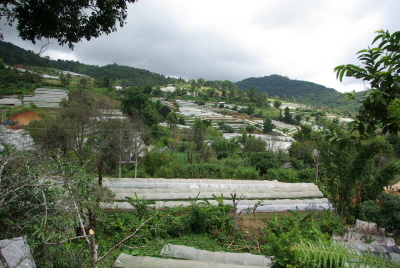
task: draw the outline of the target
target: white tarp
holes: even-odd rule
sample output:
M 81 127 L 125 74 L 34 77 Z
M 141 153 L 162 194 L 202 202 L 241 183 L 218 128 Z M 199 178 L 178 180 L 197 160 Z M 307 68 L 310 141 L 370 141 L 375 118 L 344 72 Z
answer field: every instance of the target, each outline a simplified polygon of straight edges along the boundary
M 260 255 L 256 255 L 248 253 L 241 253 L 219 252 L 211 252 L 209 251 L 196 249 L 192 247 L 188 247 L 179 245 L 166 244 L 160 252 L 160 256 L 180 259 L 195 260 L 205 262 L 230 264 L 237 265 L 247 265 L 261 267 L 271 267 L 271 259 L 267 257 Z
M 139 178 L 135 179 L 131 178 L 105 178 L 103 185 L 112 188 L 135 188 L 140 189 L 163 188 L 222 188 L 231 189 L 264 188 L 282 188 L 294 186 L 298 188 L 303 187 L 317 186 L 312 183 L 287 183 L 276 181 L 277 180 L 271 181 L 262 180 L 258 181 L 254 180 L 241 180 L 219 179 L 174 179 L 152 178 Z
M 256 208 L 255 212 L 271 212 L 278 211 L 276 212 L 291 210 L 296 210 L 296 206 L 300 210 L 313 209 L 311 210 L 333 209 L 329 202 L 327 198 L 318 198 L 316 199 L 289 199 L 267 200 L 241 200 L 237 207 L 238 211 L 249 209 L 251 210 L 256 203 L 263 202 Z M 192 203 L 188 201 L 156 201 L 154 205 L 150 205 L 158 209 L 167 208 L 171 208 L 179 206 L 186 207 L 190 206 Z M 113 209 L 117 208 L 122 209 L 134 209 L 134 206 L 133 206 L 127 202 L 116 202 L 109 204 L 103 204 L 103 208 Z M 232 205 L 232 200 L 224 200 L 224 205 Z M 209 203 L 216 206 L 218 205 L 217 201 L 213 200 L 208 200 Z M 202 203 L 202 200 L 197 201 Z
M 104 205 L 105 208 L 135 209 L 133 206 L 126 202 L 126 197 L 136 198 L 135 194 L 142 200 L 156 201 L 155 207 L 159 208 L 168 207 L 182 206 L 186 207 L 191 205 L 190 201 L 198 199 L 200 201 L 207 199 L 213 205 L 218 205 L 214 198 L 216 197 L 220 198 L 222 193 L 225 205 L 232 205 L 232 200 L 231 193 L 236 193 L 237 198 L 244 198 L 239 202 L 238 209 L 240 211 L 249 208 L 253 208 L 257 202 L 262 201 L 262 204 L 257 207 L 256 212 L 268 212 L 294 210 L 297 208 L 301 210 L 312 209 L 316 210 L 329 209 L 330 205 L 328 200 L 324 198 L 322 193 L 316 185 L 312 183 L 285 183 L 277 181 L 254 180 L 204 179 L 174 179 L 152 178 L 139 178 L 135 179 L 129 178 L 105 178 L 103 185 L 109 188 L 115 195 L 115 204 Z
M 0 240 L 0 254 L 3 256 L 0 259 L 0 267 L 6 267 L 6 265 L 1 262 L 6 261 L 8 267 L 23 268 L 35 268 L 36 266 L 30 252 L 30 248 L 26 241 L 26 238 L 21 237 L 5 240 Z
M 184 260 L 166 259 L 150 257 L 137 257 L 121 253 L 117 259 L 115 263 L 115 267 L 128 268 L 255 268 L 258 266 L 241 265 L 237 265 L 218 263 L 213 263 L 205 262 L 190 260 Z
M 222 194 L 229 199 L 231 193 L 235 192 L 239 198 L 242 194 L 247 199 L 289 199 L 312 198 L 322 198 L 323 194 L 314 183 L 284 183 L 276 181 L 231 180 L 193 179 L 134 179 L 122 178 L 120 179 L 109 179 L 105 180 L 104 185 L 110 188 L 116 195 L 115 200 L 125 200 L 125 196 L 134 197 L 135 192 L 140 199 L 151 200 L 177 200 L 199 198 L 213 199 L 213 194 L 218 197 Z
M 127 196 L 134 198 L 135 192 L 139 198 L 143 200 L 172 200 L 193 199 L 197 197 L 203 199 L 213 199 L 215 196 L 220 197 L 222 193 L 226 199 L 230 199 L 231 198 L 230 194 L 235 192 L 239 198 L 242 194 L 247 199 L 289 199 L 312 198 L 322 198 L 323 194 L 317 189 L 306 189 L 286 188 L 270 190 L 264 189 L 238 189 L 234 191 L 227 189 L 210 188 L 199 190 L 200 189 L 180 188 L 156 189 L 141 189 L 129 188 L 120 190 L 116 188 L 111 188 L 111 191 L 115 193 L 115 200 L 125 200 L 126 195 Z

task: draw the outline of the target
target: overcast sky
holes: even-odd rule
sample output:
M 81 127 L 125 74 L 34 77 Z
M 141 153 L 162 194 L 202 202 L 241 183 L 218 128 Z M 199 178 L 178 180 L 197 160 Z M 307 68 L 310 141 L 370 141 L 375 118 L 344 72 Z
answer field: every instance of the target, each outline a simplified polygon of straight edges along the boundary
M 127 24 L 116 32 L 76 44 L 74 50 L 70 51 L 67 46 L 61 47 L 55 42 L 43 53 L 54 59 L 76 60 L 82 63 L 102 66 L 115 63 L 148 70 L 168 76 L 181 77 L 186 79 L 227 80 L 235 82 L 251 77 L 259 77 L 277 74 L 294 79 L 314 82 L 341 91 L 364 90 L 367 86 L 352 78 L 347 78 L 341 83 L 337 81 L 333 68 L 338 65 L 351 63 L 359 65 L 356 52 L 369 46 L 375 36 L 375 31 L 381 29 L 393 32 L 399 30 L 399 19 L 400 1 L 396 0 L 223 0 L 204 0 L 200 1 L 178 0 L 142 0 L 129 6 Z M 18 38 L 18 33 L 3 25 L 4 40 L 37 52 L 39 48 Z

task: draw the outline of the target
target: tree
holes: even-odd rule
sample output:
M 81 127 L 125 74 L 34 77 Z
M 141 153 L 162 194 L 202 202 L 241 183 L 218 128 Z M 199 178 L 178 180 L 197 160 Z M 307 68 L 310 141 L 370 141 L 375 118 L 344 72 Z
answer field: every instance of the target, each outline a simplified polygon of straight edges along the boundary
M 193 125 L 192 126 L 193 136 L 193 140 L 196 145 L 196 150 L 201 150 L 203 149 L 205 145 L 204 143 L 207 126 L 206 124 L 202 122 L 200 118 L 195 118 L 195 121 Z
M 175 126 L 176 126 L 177 123 L 178 125 L 178 120 L 176 114 L 172 112 L 168 113 L 165 119 L 166 120 L 170 130 Z
M 17 20 L 17 28 L 20 37 L 24 40 L 28 40 L 34 43 L 43 38 L 52 38 L 56 39 L 60 45 L 68 44 L 69 48 L 73 49 L 75 43 L 79 42 L 84 38 L 88 40 L 98 37 L 103 34 L 109 34 L 117 30 L 116 24 L 118 23 L 120 27 L 123 27 L 127 14 L 128 3 L 133 3 L 137 0 L 119 0 L 97 1 L 93 0 L 85 1 L 53 0 L 20 0 L 10 1 L 6 0 L 1 2 L 0 12 L 11 26 Z
M 249 96 L 250 101 L 255 101 L 257 96 L 257 94 L 256 90 L 254 86 L 252 86 L 248 89 L 247 94 L 248 98 Z
M 241 89 L 240 88 L 237 92 L 238 97 L 237 95 L 238 99 L 244 100 L 243 99 L 245 95 L 245 92 Z
M 63 129 L 58 123 L 59 123 L 56 119 L 49 117 L 45 117 L 45 118 L 31 122 L 25 129 L 28 130 L 35 143 L 36 149 L 43 153 L 44 151 L 50 155 L 66 154 L 68 150 L 68 143 L 67 139 L 68 135 L 67 130 Z
M 60 78 L 61 85 L 64 87 L 66 87 L 70 84 L 71 78 L 71 74 L 69 73 L 66 74 L 68 75 L 64 75 L 64 73 L 61 73 Z
M 77 167 L 72 163 L 67 163 L 58 158 L 51 158 L 36 152 L 18 152 L 8 145 L 1 153 L 2 160 L 0 164 L 0 239 L 6 239 L 25 236 L 35 245 L 32 249 L 33 256 L 38 267 L 53 267 L 54 253 L 59 245 L 77 238 L 85 239 L 89 248 L 92 248 L 85 223 L 90 212 L 94 213 L 99 216 L 103 214 L 102 203 L 109 203 L 113 200 L 111 191 L 107 188 L 100 187 L 93 178 L 86 173 L 82 168 Z M 72 266 L 81 267 L 82 258 L 75 256 L 69 261 Z M 97 259 L 97 254 L 95 250 L 91 255 Z M 81 235 L 77 237 L 76 233 L 77 229 Z M 63 252 L 63 256 L 69 252 Z
M 282 104 L 282 102 L 280 100 L 276 99 L 275 99 L 273 103 L 274 107 L 277 109 L 279 109 Z
M 236 139 L 232 138 L 230 139 L 226 139 L 223 137 L 219 137 L 211 145 L 217 155 L 217 158 L 220 159 L 228 157 L 233 155 L 238 151 L 240 150 L 240 146 Z
M 205 82 L 206 81 L 202 78 L 199 78 L 197 81 L 197 82 L 200 86 L 204 86 Z
M 289 107 L 285 107 L 284 112 L 284 121 L 289 124 L 291 123 L 292 119 L 292 115 L 291 115 Z
M 82 165 L 84 162 L 84 158 L 85 158 L 83 149 L 86 135 L 91 129 L 92 118 L 95 114 L 94 97 L 87 88 L 83 87 L 70 92 L 68 102 L 65 102 L 59 112 L 62 123 L 68 131 L 65 133 L 67 134 L 68 148 L 73 151 L 80 160 Z
M 127 155 L 131 156 L 133 146 L 134 134 L 133 127 L 128 120 L 124 120 L 112 118 L 112 114 L 107 115 L 103 115 L 94 123 L 93 132 L 89 138 L 87 143 L 91 150 L 91 151 L 95 158 L 95 164 L 98 177 L 98 183 L 102 187 L 103 175 L 111 171 L 115 171 L 118 167 L 118 163 L 121 159 Z
M 248 137 L 245 142 L 244 145 L 243 151 L 246 152 L 252 152 L 250 153 L 258 152 L 262 152 L 266 151 L 266 142 L 261 139 L 262 138 Z
M 334 70 L 339 80 L 342 81 L 344 76 L 357 78 L 370 83 L 370 87 L 362 100 L 358 100 L 360 107 L 355 121 L 350 124 L 349 129 L 351 133 L 358 132 L 359 136 L 352 136 L 347 139 L 342 139 L 335 133 L 328 131 L 325 137 L 343 148 L 347 145 L 352 147 L 360 145 L 360 140 L 368 138 L 372 136 L 389 133 L 394 134 L 398 133 L 400 129 L 400 100 L 398 97 L 400 93 L 400 78 L 399 74 L 400 70 L 400 31 L 391 34 L 387 31 L 380 30 L 376 32 L 377 34 L 372 43 L 380 42 L 377 47 L 360 50 L 358 53 L 358 59 L 362 62 L 363 67 L 356 66 L 351 64 L 337 66 Z M 343 94 L 349 98 L 356 100 L 355 92 Z
M 264 119 L 263 124 L 263 133 L 267 133 L 270 132 L 276 127 L 275 124 L 273 124 L 271 119 L 267 117 L 267 118 Z
M 328 194 L 338 213 L 347 219 L 351 215 L 358 217 L 358 205 L 363 202 L 369 200 L 376 200 L 377 196 L 382 192 L 384 187 L 388 185 L 394 179 L 398 169 L 392 159 L 393 153 L 393 149 L 390 144 L 381 137 L 376 137 L 363 141 L 363 145 L 358 153 L 346 148 L 340 150 L 336 146 L 332 146 L 329 142 L 319 141 L 318 145 L 320 169 Z
M 144 88 L 140 86 L 135 86 L 137 87 L 132 87 L 127 89 L 123 91 L 124 96 L 121 101 L 121 108 L 122 112 L 129 115 L 134 115 L 135 111 L 141 113 L 144 109 L 151 101 L 149 98 L 149 95 L 144 93 Z

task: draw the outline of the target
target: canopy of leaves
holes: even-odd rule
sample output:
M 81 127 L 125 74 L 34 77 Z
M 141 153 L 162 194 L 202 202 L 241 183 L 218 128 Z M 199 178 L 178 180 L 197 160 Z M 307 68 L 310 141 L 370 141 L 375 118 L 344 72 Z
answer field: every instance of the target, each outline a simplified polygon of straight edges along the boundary
M 351 64 L 337 66 L 334 70 L 337 74 L 337 78 L 342 81 L 344 76 L 353 77 L 370 83 L 371 88 L 364 94 L 364 98 L 357 101 L 361 104 L 356 119 L 348 126 L 351 133 L 355 132 L 360 136 L 352 136 L 348 139 L 344 139 L 340 137 L 335 133 L 327 131 L 326 139 L 342 148 L 348 146 L 359 146 L 360 139 L 364 139 L 376 135 L 389 133 L 394 134 L 398 133 L 400 129 L 399 119 L 400 109 L 400 104 L 399 100 L 400 92 L 400 31 L 391 34 L 382 30 L 376 32 L 377 34 L 372 43 L 380 42 L 377 47 L 365 49 L 358 52 L 358 59 L 363 63 L 362 67 Z M 356 99 L 355 93 L 346 93 L 348 99 Z
M 62 45 L 68 44 L 69 48 L 73 48 L 75 43 L 79 42 L 84 38 L 89 40 L 93 37 L 98 37 L 102 34 L 109 34 L 117 30 L 117 22 L 122 28 L 127 17 L 127 4 L 135 2 L 137 0 L 91 0 L 87 1 L 51 0 L 15 0 L 13 1 L 2 1 L 0 7 L 1 14 L 5 14 L 8 23 L 11 25 L 17 20 L 17 28 L 20 37 L 24 40 L 28 40 L 34 43 L 43 38 L 55 38 Z
M 400 31 L 391 34 L 387 31 L 377 31 L 377 35 L 373 41 L 372 44 L 380 40 L 380 44 L 374 48 L 364 49 L 358 52 L 358 59 L 362 62 L 363 67 L 356 66 L 351 64 L 337 66 L 334 70 L 337 74 L 337 77 L 342 81 L 344 75 L 369 82 L 371 87 L 364 95 L 365 97 L 360 101 L 361 105 L 358 112 L 357 120 L 353 126 L 353 130 L 358 130 L 360 135 L 373 135 L 380 128 L 382 128 L 382 134 L 389 133 L 397 133 L 400 129 L 397 116 L 399 108 L 397 100 L 400 93 Z M 348 99 L 354 99 L 353 93 L 347 93 Z

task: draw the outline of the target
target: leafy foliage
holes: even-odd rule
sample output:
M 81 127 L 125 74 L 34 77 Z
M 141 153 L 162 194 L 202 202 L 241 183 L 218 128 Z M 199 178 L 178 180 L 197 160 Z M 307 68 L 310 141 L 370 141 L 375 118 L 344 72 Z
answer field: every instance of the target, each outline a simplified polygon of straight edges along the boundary
M 384 193 L 378 194 L 377 200 L 367 200 L 360 204 L 360 219 L 363 220 L 373 222 L 378 224 L 378 226 L 385 228 L 386 232 L 394 234 L 398 233 L 400 230 L 400 197 L 392 194 Z
M 83 38 L 89 40 L 93 37 L 98 37 L 103 33 L 107 34 L 116 31 L 116 22 L 121 27 L 124 25 L 127 14 L 128 3 L 134 3 L 135 0 L 90 1 L 86 2 L 72 3 L 69 1 L 56 1 L 20 0 L 10 2 L 6 1 L 2 3 L 1 12 L 6 15 L 7 22 L 11 24 L 17 19 L 17 28 L 20 37 L 24 40 L 28 40 L 34 43 L 43 38 L 55 38 L 62 45 L 67 44 L 71 48 Z M 91 10 L 90 15 L 85 10 Z
M 337 66 L 334 70 L 337 74 L 337 78 L 342 81 L 344 76 L 353 77 L 370 83 L 371 88 L 364 94 L 364 98 L 358 101 L 360 104 L 356 120 L 349 125 L 349 131 L 355 132 L 359 135 L 344 139 L 331 132 L 327 132 L 326 137 L 333 143 L 345 146 L 352 146 L 360 144 L 360 139 L 364 139 L 379 134 L 395 134 L 399 132 L 400 128 L 398 122 L 399 107 L 398 96 L 400 93 L 400 78 L 398 74 L 400 70 L 400 32 L 396 32 L 391 34 L 387 31 L 376 31 L 377 34 L 372 43 L 380 42 L 377 47 L 360 50 L 358 58 L 362 63 L 363 67 L 356 66 L 351 64 Z M 346 93 L 347 99 L 356 99 L 354 93 Z
M 306 241 L 308 242 L 301 241 L 301 242 L 292 246 L 290 250 L 293 252 L 296 266 L 299 267 L 316 267 L 320 268 L 331 267 L 349 267 L 350 262 L 352 267 L 378 267 L 393 268 L 398 267 L 398 263 L 390 259 L 371 253 L 365 253 L 361 254 L 349 248 L 346 248 L 339 244 L 332 243 L 332 241 Z
M 329 228 L 336 228 L 337 215 L 333 217 L 332 211 L 324 211 L 325 215 L 322 216 L 327 220 L 329 220 L 336 223 L 334 224 L 326 224 L 322 225 L 320 222 L 315 220 L 315 211 L 310 211 L 303 213 L 298 210 L 294 211 L 289 211 L 294 216 L 278 219 L 275 212 L 272 220 L 266 222 L 269 227 L 265 230 L 266 234 L 266 242 L 263 247 L 265 256 L 274 256 L 274 262 L 273 267 L 287 267 L 287 265 L 295 265 L 299 264 L 291 250 L 292 246 L 303 241 L 329 241 L 331 234 L 335 231 L 343 232 L 343 230 L 334 230 Z
M 354 152 L 348 148 L 342 150 L 326 142 L 321 142 L 317 149 L 319 152 L 319 160 L 321 168 L 320 172 L 323 174 L 323 182 L 335 207 L 342 216 L 346 218 L 352 214 L 354 217 L 358 217 L 358 205 L 367 200 L 374 200 L 383 191 L 383 187 L 393 180 L 396 173 L 396 166 L 392 161 L 392 148 L 383 138 L 377 137 L 368 141 L 365 141 L 359 153 Z
M 276 129 L 276 125 L 271 122 L 273 121 L 269 118 L 265 118 L 263 122 L 263 133 L 266 133 L 271 132 L 275 127 Z

